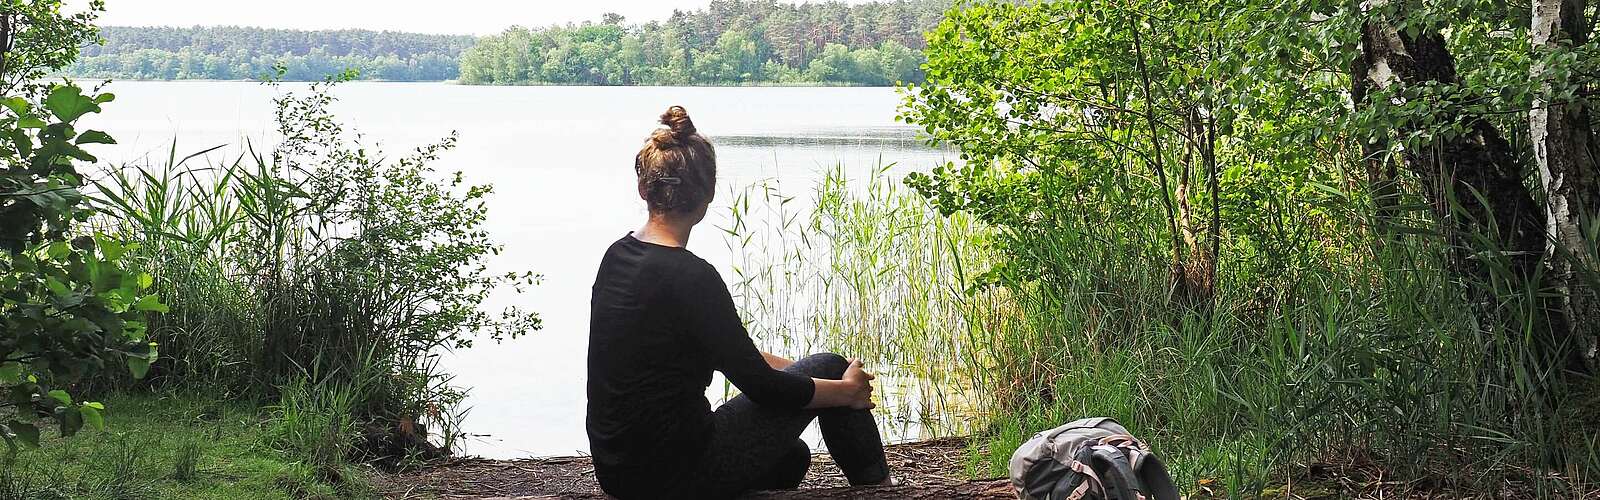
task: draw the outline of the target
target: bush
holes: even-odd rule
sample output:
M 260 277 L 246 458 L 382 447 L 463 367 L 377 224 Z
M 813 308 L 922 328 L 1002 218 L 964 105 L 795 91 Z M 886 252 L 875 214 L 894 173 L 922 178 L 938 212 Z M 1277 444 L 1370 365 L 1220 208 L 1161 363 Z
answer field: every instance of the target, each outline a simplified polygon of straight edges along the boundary
M 155 344 L 146 339 L 146 313 L 166 310 L 157 297 L 145 291 L 152 285 L 151 275 L 128 271 L 124 257 L 137 247 L 102 234 L 86 234 L 80 224 L 92 214 L 79 190 L 84 183 L 75 163 L 96 161 L 82 146 L 115 142 L 106 133 L 90 130 L 78 132 L 72 124 L 114 98 L 111 94 L 85 95 L 77 85 L 50 85 L 37 102 L 21 97 L 0 97 L 0 135 L 8 139 L 0 147 L 0 201 L 0 390 L 4 393 L 0 408 L 15 408 L 14 416 L 0 425 L 0 436 L 9 444 L 39 445 L 38 414 L 52 418 L 68 436 L 85 425 L 103 426 L 100 403 L 76 401 L 64 390 L 75 382 L 108 366 L 125 365 L 133 377 L 143 376 L 156 353 Z
M 492 289 L 533 284 L 538 277 L 526 273 L 490 274 L 483 260 L 499 250 L 482 228 L 489 186 L 467 186 L 459 173 L 440 181 L 429 164 L 455 144 L 452 136 L 393 162 L 354 140 L 330 113 L 332 81 L 315 85 L 308 95 L 286 94 L 276 100 L 281 143 L 264 156 L 252 150 L 234 161 L 204 169 L 186 166 L 194 157 L 170 155 L 166 165 L 113 173 L 99 188 L 112 212 L 103 222 L 142 246 L 133 256 L 155 276 L 159 291 L 170 298 L 171 314 L 150 326 L 151 336 L 167 344 L 168 359 L 152 367 L 153 383 L 169 387 L 211 390 L 299 408 L 309 393 L 336 389 L 343 399 L 334 407 L 318 403 L 310 406 L 343 413 L 358 429 L 380 429 L 392 435 L 360 440 L 374 458 L 390 458 L 416 451 L 441 452 L 428 443 L 425 421 L 452 430 L 450 410 L 462 397 L 436 368 L 440 351 L 468 346 L 477 332 L 496 340 L 538 329 L 538 316 L 513 309 L 494 317 L 478 307 Z M 354 441 L 343 430 L 328 441 Z M 434 444 L 451 445 L 451 436 L 435 436 Z M 108 381 L 126 388 L 131 380 Z M 352 455 L 339 446 L 333 455 Z
M 1438 478 L 1446 487 L 1575 496 L 1599 470 L 1591 419 L 1571 417 L 1586 405 L 1571 389 L 1591 382 L 1563 362 L 1575 344 L 1551 342 L 1550 298 L 1565 293 L 1541 281 L 1541 250 L 1527 244 L 1532 211 L 1483 210 L 1490 199 L 1515 201 L 1526 195 L 1516 164 L 1448 163 L 1434 155 L 1460 136 L 1395 125 L 1426 116 L 1442 127 L 1490 129 L 1486 118 L 1448 109 L 1457 103 L 1409 94 L 1395 107 L 1350 100 L 1348 74 L 1305 72 L 1289 59 L 1304 57 L 1339 69 L 1347 64 L 1361 32 L 1340 30 L 1384 19 L 1363 11 L 1304 13 L 1234 2 L 1087 2 L 976 2 L 954 8 L 929 36 L 927 83 L 906 94 L 902 119 L 921 126 L 933 143 L 959 146 L 963 163 L 912 176 L 908 181 L 944 213 L 966 213 L 995 228 L 1003 259 L 984 278 L 1015 300 L 1003 318 L 981 323 L 988 349 L 973 362 L 986 372 L 991 409 L 989 470 L 1002 470 L 1006 453 L 1032 432 L 1087 415 L 1113 415 L 1169 455 L 1181 482 L 1227 477 L 1232 495 L 1257 495 L 1304 464 L 1361 462 L 1396 478 Z M 1395 168 L 1422 160 L 1424 173 L 1403 176 Z M 1473 198 L 1440 195 L 1440 185 L 1472 191 Z M 1495 68 L 1498 74 L 1525 75 L 1526 68 Z M 1447 182 L 1428 177 L 1427 168 L 1446 172 Z M 1480 89 L 1452 89 L 1470 101 Z

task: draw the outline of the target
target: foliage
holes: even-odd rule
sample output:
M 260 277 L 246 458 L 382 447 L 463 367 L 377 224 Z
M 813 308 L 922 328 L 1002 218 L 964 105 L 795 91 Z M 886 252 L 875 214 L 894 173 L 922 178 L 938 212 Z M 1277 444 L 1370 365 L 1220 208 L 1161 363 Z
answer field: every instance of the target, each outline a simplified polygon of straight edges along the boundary
M 970 313 L 984 307 L 1004 305 L 991 290 L 967 293 L 972 277 L 967 270 L 985 268 L 995 263 L 991 228 L 962 213 L 943 218 L 927 200 L 894 181 L 894 164 L 872 169 L 865 178 L 850 176 L 842 165 L 829 168 L 811 189 L 794 191 L 775 178 L 733 188 L 725 225 L 720 226 L 733 259 L 730 288 L 753 338 L 769 352 L 799 356 L 815 352 L 835 352 L 864 360 L 881 381 L 880 427 L 919 425 L 914 432 L 923 436 L 965 434 L 968 420 L 977 417 L 971 404 L 972 383 L 984 377 L 983 368 L 963 362 L 984 349 Z
M 1245 0 L 1108 2 L 1087 0 L 1026 3 L 987 1 L 962 3 L 929 36 L 926 82 L 905 93 L 904 119 L 923 128 L 932 143 L 960 147 L 962 160 L 907 180 L 945 213 L 966 213 L 994 226 L 1004 259 L 980 278 L 1015 298 L 998 320 L 989 308 L 977 312 L 990 349 L 973 364 L 988 375 L 989 414 L 1021 417 L 994 420 L 989 449 L 1007 450 L 1034 430 L 1087 414 L 1114 415 L 1154 438 L 1188 480 L 1227 476 L 1231 493 L 1254 495 L 1296 464 L 1359 455 L 1409 477 L 1442 474 L 1449 485 L 1469 490 L 1492 487 L 1523 468 L 1566 472 L 1567 477 L 1530 480 L 1532 489 L 1562 497 L 1599 470 L 1585 421 L 1566 415 L 1583 404 L 1567 390 L 1573 375 L 1551 371 L 1553 352 L 1538 345 L 1549 291 L 1508 261 L 1531 258 L 1493 234 L 1512 223 L 1461 209 L 1479 200 L 1442 198 L 1425 170 L 1395 175 L 1393 164 L 1438 165 L 1441 153 L 1488 123 L 1508 132 L 1516 157 L 1529 157 L 1521 116 L 1538 84 L 1527 82 L 1526 20 L 1505 5 L 1476 2 L 1303 2 L 1270 6 Z M 1443 30 L 1460 69 L 1460 80 L 1391 85 L 1352 101 L 1351 66 L 1361 54 L 1363 27 L 1390 21 L 1410 40 Z M 1553 94 L 1567 100 L 1591 87 L 1595 75 L 1574 59 L 1557 71 L 1571 71 Z M 1450 262 L 1465 254 L 1492 272 L 1463 274 Z M 1447 237 L 1460 227 L 1482 232 Z
M 256 498 L 268 500 L 375 498 L 362 467 L 341 465 L 337 481 L 325 477 L 308 464 L 304 455 L 274 448 L 272 415 L 249 401 L 217 399 L 201 395 L 174 393 L 133 393 L 108 396 L 105 402 L 115 414 L 112 432 L 83 433 L 70 437 L 49 436 L 41 448 L 21 451 L 14 459 L 0 464 L 0 500 L 40 500 L 101 499 L 154 500 L 175 498 L 217 500 Z M 178 473 L 192 470 L 192 477 Z
M 0 95 L 13 96 L 14 92 L 52 71 L 70 64 L 77 56 L 81 45 L 95 41 L 97 37 L 91 23 L 104 8 L 103 0 L 92 0 L 77 12 L 63 13 L 63 0 L 4 0 L 0 5 Z
M 75 400 L 67 391 L 74 382 L 107 368 L 126 366 L 133 377 L 142 377 L 156 355 L 155 344 L 146 338 L 147 314 L 166 310 L 155 294 L 148 293 L 153 277 L 128 269 L 126 255 L 137 248 L 105 234 L 86 234 L 81 224 L 93 214 L 81 191 L 85 180 L 76 165 L 97 160 L 83 147 L 114 142 L 108 134 L 92 130 L 79 131 L 73 126 L 84 116 L 101 111 L 101 105 L 114 100 L 110 93 L 85 95 L 80 87 L 70 84 L 17 86 L 18 78 L 33 77 L 66 61 L 56 55 L 36 52 L 63 50 L 58 42 L 84 37 L 86 16 L 62 17 L 57 2 L 11 3 L 0 17 L 0 44 L 4 51 L 0 77 L 11 84 L 0 98 L 0 163 L 0 290 L 0 407 L 13 411 L 0 426 L 0 435 L 14 452 L 17 444 L 39 445 L 41 417 L 54 421 L 62 434 L 71 435 L 84 426 L 104 428 L 102 403 Z
M 104 27 L 99 30 L 104 43 L 82 46 L 82 56 L 64 70 L 67 75 L 96 78 L 167 80 L 180 79 L 250 80 L 273 74 L 278 65 L 286 70 L 282 78 L 293 81 L 317 81 L 350 68 L 358 70 L 363 78 L 396 81 L 436 81 L 457 79 L 457 59 L 462 51 L 474 43 L 474 37 L 346 29 L 312 31 L 225 26 L 217 27 Z
M 940 0 L 881 2 L 852 5 L 836 2 L 797 5 L 773 0 L 717 0 L 703 10 L 676 13 L 667 21 L 625 25 L 621 16 L 610 14 L 604 21 L 536 29 L 513 27 L 498 35 L 483 37 L 461 56 L 461 83 L 475 84 L 681 85 L 685 84 L 814 83 L 881 85 L 920 81 L 922 31 L 933 25 L 948 2 Z
M 326 384 L 320 387 L 311 385 L 302 377 L 283 386 L 280 403 L 270 408 L 270 422 L 263 442 L 269 446 L 300 458 L 322 479 L 337 481 L 348 457 L 355 455 L 354 445 L 358 442 L 359 428 L 354 416 L 356 399 L 360 397 L 360 381 L 346 385 Z
M 495 317 L 478 306 L 495 289 L 515 290 L 538 279 L 531 274 L 488 274 L 483 261 L 499 249 L 482 228 L 488 186 L 466 186 L 459 173 L 441 180 L 429 164 L 454 143 L 453 136 L 393 161 L 356 141 L 327 109 L 335 100 L 325 82 L 305 95 L 288 93 L 276 100 L 280 142 L 267 156 L 252 152 L 233 162 L 205 168 L 185 167 L 188 160 L 170 156 L 166 165 L 113 173 L 99 190 L 113 211 L 105 223 L 142 245 L 132 256 L 151 271 L 173 311 L 150 327 L 151 335 L 166 344 L 167 360 L 151 368 L 156 385 L 223 392 L 259 399 L 287 401 L 295 392 L 276 389 L 292 382 L 321 390 L 334 381 L 363 381 L 350 389 L 345 418 L 375 430 L 368 443 L 350 443 L 351 458 L 392 458 L 412 452 L 432 450 L 424 423 L 432 422 L 448 432 L 460 394 L 437 369 L 437 356 L 444 350 L 468 346 L 479 332 L 497 340 L 540 328 L 538 316 L 513 309 Z M 451 435 L 434 439 L 449 446 Z
M 1012 373 L 996 369 L 990 356 L 1003 356 L 1004 331 L 1025 319 L 1008 289 L 982 286 L 977 272 L 1007 261 L 993 244 L 1004 235 L 966 211 L 942 215 L 931 201 L 897 181 L 903 169 L 889 164 L 857 174 L 841 165 L 826 169 L 814 184 L 796 189 L 776 178 L 730 188 L 728 210 L 718 227 L 733 258 L 729 285 L 753 338 L 765 350 L 784 355 L 828 351 L 862 359 L 879 376 L 878 426 L 891 435 L 927 438 L 984 431 L 983 425 L 1001 426 L 1022 416 L 994 402 L 1011 394 Z M 993 477 L 997 471 L 985 467 L 976 477 Z M 725 385 L 724 397 L 731 397 L 732 385 Z M 1011 449 L 996 445 L 993 449 L 1005 454 Z

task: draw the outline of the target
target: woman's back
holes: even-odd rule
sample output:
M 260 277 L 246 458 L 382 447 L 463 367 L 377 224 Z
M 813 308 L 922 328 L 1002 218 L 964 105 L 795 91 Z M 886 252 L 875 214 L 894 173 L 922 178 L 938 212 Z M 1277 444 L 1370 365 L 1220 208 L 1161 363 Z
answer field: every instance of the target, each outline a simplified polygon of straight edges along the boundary
M 658 462 L 652 454 L 693 452 L 709 422 L 700 416 L 710 413 L 703 392 L 711 372 L 675 331 L 670 306 L 663 301 L 673 299 L 664 286 L 692 265 L 688 260 L 699 260 L 684 250 L 649 244 L 627 236 L 613 244 L 605 255 L 593 288 L 588 361 L 588 430 L 596 462 L 607 466 L 626 467 Z
M 770 369 L 744 331 L 725 285 L 713 267 L 685 249 L 642 242 L 629 235 L 612 244 L 603 257 L 592 292 L 590 338 L 588 361 L 588 431 L 598 474 L 603 483 L 619 473 L 632 479 L 673 477 L 673 464 L 684 464 L 702 453 L 711 433 L 710 406 L 704 395 L 713 370 L 722 370 L 744 393 L 778 406 L 799 408 L 811 399 L 813 387 L 809 378 Z
M 695 128 L 683 107 L 672 106 L 659 119 L 667 128 L 655 130 L 635 157 L 636 189 L 650 212 L 644 227 L 614 242 L 603 256 L 592 292 L 588 369 L 588 403 L 587 428 L 598 481 L 608 494 L 622 498 L 729 498 L 751 489 L 792 488 L 800 483 L 810 462 L 810 447 L 797 437 L 816 419 L 836 461 L 853 484 L 874 484 L 887 480 L 888 468 L 871 410 L 871 377 L 860 364 L 831 353 L 815 354 L 797 361 L 759 351 L 744 328 L 726 285 L 713 266 L 684 249 L 693 226 L 703 221 L 715 193 L 716 159 L 714 148 Z M 742 393 L 712 412 L 704 394 L 714 370 L 721 372 Z

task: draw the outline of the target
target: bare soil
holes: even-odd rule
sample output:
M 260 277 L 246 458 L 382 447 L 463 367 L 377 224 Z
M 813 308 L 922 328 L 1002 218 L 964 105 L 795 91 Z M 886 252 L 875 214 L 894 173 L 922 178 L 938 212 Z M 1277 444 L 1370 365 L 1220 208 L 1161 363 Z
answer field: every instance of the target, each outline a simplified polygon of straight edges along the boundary
M 406 472 L 382 476 L 375 481 L 380 493 L 389 498 L 458 500 L 473 499 L 543 500 L 550 499 L 607 499 L 596 482 L 589 457 L 553 457 L 512 460 L 493 460 L 469 458 L 440 461 Z M 807 478 L 798 490 L 756 492 L 743 497 L 749 499 L 1013 499 L 1015 495 L 1004 478 L 966 479 L 964 459 L 968 444 L 962 437 L 936 440 L 890 445 L 886 451 L 893 474 L 905 484 L 896 486 L 850 487 L 826 454 L 815 455 Z

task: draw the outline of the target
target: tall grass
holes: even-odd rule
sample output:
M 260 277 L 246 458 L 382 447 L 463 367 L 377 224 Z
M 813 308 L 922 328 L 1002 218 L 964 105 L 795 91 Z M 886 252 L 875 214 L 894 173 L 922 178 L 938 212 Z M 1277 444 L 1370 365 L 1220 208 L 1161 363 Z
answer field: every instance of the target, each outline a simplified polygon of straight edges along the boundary
M 309 94 L 285 94 L 276 100 L 280 142 L 264 153 L 247 144 L 233 160 L 214 161 L 216 148 L 179 158 L 175 144 L 164 163 L 112 171 L 98 186 L 98 196 L 110 210 L 98 223 L 138 245 L 131 255 L 155 277 L 155 288 L 171 311 L 151 322 L 150 335 L 161 345 L 162 355 L 145 382 L 114 378 L 100 382 L 125 388 L 149 385 L 259 401 L 274 407 L 275 446 L 302 451 L 319 474 L 333 474 L 341 460 L 357 458 L 394 462 L 412 454 L 439 455 L 454 445 L 455 407 L 464 395 L 437 366 L 442 351 L 468 345 L 479 331 L 497 340 L 539 328 L 538 316 L 513 310 L 495 317 L 477 307 L 493 288 L 531 284 L 535 277 L 527 274 L 490 275 L 483 259 L 499 250 L 481 227 L 488 187 L 466 185 L 459 174 L 443 177 L 427 166 L 454 144 L 453 136 L 391 161 L 346 132 L 329 111 L 331 84 L 314 86 Z
M 985 376 L 974 359 L 976 337 L 969 321 L 972 311 L 1000 304 L 995 290 L 967 290 L 975 283 L 967 271 L 992 265 L 993 254 L 986 244 L 992 232 L 967 216 L 940 217 L 925 201 L 885 176 L 892 164 L 874 169 L 865 179 L 850 179 L 842 165 L 824 171 L 816 185 L 788 192 L 779 180 L 771 179 L 733 188 L 731 207 L 721 228 L 733 257 L 732 289 L 753 336 L 770 350 L 800 355 L 827 350 L 866 360 L 888 390 L 883 402 L 886 413 L 902 425 L 917 425 L 924 436 L 966 431 L 977 410 L 973 383 Z
M 1598 462 L 1592 392 L 1552 371 L 1535 334 L 1544 296 L 1482 239 L 1476 254 L 1492 268 L 1491 283 L 1469 283 L 1447 270 L 1448 251 L 1423 209 L 1403 219 L 1404 234 L 1380 233 L 1359 200 L 1346 198 L 1315 213 L 1278 213 L 1301 228 L 1240 230 L 1224 235 L 1214 302 L 1208 307 L 1173 302 L 1161 223 L 1136 209 L 1099 212 L 1089 205 L 1034 226 L 987 227 L 963 212 L 941 217 L 918 193 L 898 188 L 884 171 L 852 186 L 837 169 L 813 187 L 810 198 L 790 196 L 771 180 L 737 191 L 725 234 L 735 256 L 735 289 L 752 330 L 770 345 L 796 352 L 831 349 L 883 362 L 886 370 L 905 372 L 940 404 L 905 412 L 975 417 L 977 475 L 1003 474 L 1011 451 L 1034 432 L 1085 416 L 1114 416 L 1168 457 L 1181 484 L 1248 496 L 1281 493 L 1295 481 L 1342 474 L 1390 490 L 1446 488 L 1458 494 L 1532 494 L 1565 499 L 1591 490 Z M 1469 299 L 1468 288 L 1491 291 L 1480 303 Z

